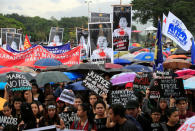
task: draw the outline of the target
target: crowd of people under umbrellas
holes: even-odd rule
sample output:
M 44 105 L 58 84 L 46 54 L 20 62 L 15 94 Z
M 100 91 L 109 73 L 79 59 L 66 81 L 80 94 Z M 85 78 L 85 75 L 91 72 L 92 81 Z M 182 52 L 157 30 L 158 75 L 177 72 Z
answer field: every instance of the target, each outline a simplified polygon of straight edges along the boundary
M 75 97 L 73 105 L 64 102 L 58 99 L 63 89 L 68 87 L 69 83 L 45 84 L 45 87 L 39 87 L 36 82 L 36 80 L 31 80 L 32 90 L 11 92 L 12 94 L 8 93 L 7 89 L 5 88 L 3 97 L 8 101 L 3 105 L 3 109 L 0 116 L 3 116 L 17 118 L 17 125 L 9 124 L 1 124 L 0 127 L 3 131 L 14 131 L 42 127 L 52 125 L 56 125 L 57 128 L 64 129 L 72 129 L 94 131 L 92 130 L 105 131 L 172 131 L 176 131 L 186 120 L 194 115 L 192 105 L 193 101 L 189 99 L 190 95 L 187 95 L 187 97 L 181 97 L 176 99 L 171 97 L 170 99 L 161 98 L 159 99 L 149 99 L 150 89 L 148 89 L 144 92 L 134 92 L 138 99 L 136 100 L 129 100 L 125 107 L 121 104 L 112 104 L 109 102 L 109 98 L 107 94 L 103 94 L 99 96 L 95 93 L 91 91 L 74 91 Z M 128 83 L 122 87 L 126 90 L 133 90 L 132 83 Z M 111 76 L 105 75 L 105 79 L 109 80 Z M 74 92 L 71 89 L 70 92 Z

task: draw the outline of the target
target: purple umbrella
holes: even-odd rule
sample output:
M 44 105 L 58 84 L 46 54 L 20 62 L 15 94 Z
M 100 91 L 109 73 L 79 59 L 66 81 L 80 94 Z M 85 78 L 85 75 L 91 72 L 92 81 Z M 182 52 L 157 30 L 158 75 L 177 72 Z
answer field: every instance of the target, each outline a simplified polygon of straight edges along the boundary
M 115 75 L 111 78 L 112 85 L 117 85 L 124 84 L 129 82 L 133 82 L 136 76 L 136 73 L 132 72 L 125 72 L 127 73 L 122 73 Z

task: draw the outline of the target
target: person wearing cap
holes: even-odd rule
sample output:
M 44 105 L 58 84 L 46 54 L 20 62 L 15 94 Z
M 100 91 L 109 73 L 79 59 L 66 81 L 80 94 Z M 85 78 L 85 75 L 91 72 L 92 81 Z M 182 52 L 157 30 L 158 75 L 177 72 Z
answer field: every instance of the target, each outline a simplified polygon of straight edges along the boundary
M 134 83 L 130 82 L 126 84 L 125 87 L 126 90 L 133 91 L 133 84 Z
M 180 124 L 183 124 L 186 120 L 186 119 L 191 117 L 195 115 L 195 113 L 187 110 L 188 108 L 188 102 L 186 98 L 185 97 L 181 97 L 177 99 L 176 100 L 176 106 L 178 110 L 179 114 L 179 115 Z
M 140 130 L 149 130 L 149 126 L 148 126 L 150 122 L 149 121 L 149 116 L 146 116 L 148 115 L 140 111 L 140 106 L 138 101 L 136 100 L 129 100 L 126 105 L 126 114 L 127 118 L 129 118 L 134 121 L 134 122 L 137 126 L 139 129 Z

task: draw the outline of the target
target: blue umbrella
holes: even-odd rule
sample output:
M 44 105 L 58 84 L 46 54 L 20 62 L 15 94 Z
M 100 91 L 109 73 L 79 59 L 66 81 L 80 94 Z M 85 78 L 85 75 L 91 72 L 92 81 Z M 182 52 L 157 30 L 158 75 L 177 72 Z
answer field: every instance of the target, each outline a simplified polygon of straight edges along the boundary
M 49 58 L 44 58 L 46 59 L 41 59 L 36 61 L 34 64 L 34 65 L 39 66 L 58 66 L 63 64 L 59 61 L 55 59 Z
M 0 90 L 4 90 L 5 86 L 6 86 L 7 82 L 0 82 Z
M 136 57 L 135 55 L 134 60 L 143 61 L 150 62 L 154 61 L 154 53 L 148 52 L 141 52 L 143 53 L 139 53 Z
M 79 82 L 76 82 L 72 84 L 70 84 L 68 88 L 72 90 L 87 90 L 87 88 L 82 85 L 82 81 L 77 81 Z
M 65 75 L 71 80 L 76 80 L 77 78 L 81 78 L 82 76 L 82 75 L 78 73 L 68 72 L 64 72 Z
M 152 68 L 151 70 L 149 67 L 141 65 L 135 64 L 131 65 L 129 65 L 124 67 L 124 69 L 128 69 L 133 71 L 134 72 L 152 72 Z
M 116 58 L 118 59 L 114 59 L 114 64 L 120 64 L 122 65 L 126 64 L 130 64 L 132 62 L 126 59 L 124 59 Z

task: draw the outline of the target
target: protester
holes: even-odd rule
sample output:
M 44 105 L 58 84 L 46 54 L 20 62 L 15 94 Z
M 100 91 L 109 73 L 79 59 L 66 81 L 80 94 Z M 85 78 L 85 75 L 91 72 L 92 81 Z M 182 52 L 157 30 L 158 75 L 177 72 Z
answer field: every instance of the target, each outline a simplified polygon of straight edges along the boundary
M 40 126 L 40 122 L 43 118 L 43 116 L 41 116 L 41 114 L 38 103 L 37 101 L 33 101 L 31 104 L 31 108 L 34 116 L 36 119 L 36 127 L 38 128 Z
M 94 105 L 96 101 L 97 103 L 98 97 L 94 92 L 91 92 L 89 95 L 89 101 L 91 109 L 93 112 L 94 114 L 95 110 L 94 112 Z
M 167 114 L 166 113 L 168 109 L 168 103 L 166 99 L 164 98 L 160 98 L 159 103 L 159 108 L 161 111 L 161 116 L 160 121 L 163 122 L 167 122 L 168 118 L 167 120 Z
M 65 103 L 59 99 L 59 96 L 56 100 L 57 108 L 57 114 L 59 114 L 63 112 L 65 107 Z
M 41 91 L 36 83 L 33 83 L 32 86 L 32 90 L 33 100 L 40 101 L 42 103 L 44 103 L 44 96 L 42 91 Z
M 160 123 L 161 114 L 161 110 L 159 108 L 155 108 L 151 110 L 151 118 L 150 131 L 163 131 Z
M 76 95 L 74 99 L 74 107 L 77 111 L 79 105 L 83 103 L 83 99 L 80 95 Z

